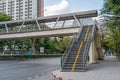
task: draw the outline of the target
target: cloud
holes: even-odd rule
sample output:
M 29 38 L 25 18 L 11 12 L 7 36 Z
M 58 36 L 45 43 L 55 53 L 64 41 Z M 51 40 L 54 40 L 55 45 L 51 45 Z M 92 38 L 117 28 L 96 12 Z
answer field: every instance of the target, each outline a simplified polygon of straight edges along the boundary
M 57 4 L 46 7 L 45 8 L 46 12 L 45 10 L 45 16 L 54 15 L 64 13 L 66 12 L 69 6 L 69 4 L 67 0 L 63 0 L 58 4 Z

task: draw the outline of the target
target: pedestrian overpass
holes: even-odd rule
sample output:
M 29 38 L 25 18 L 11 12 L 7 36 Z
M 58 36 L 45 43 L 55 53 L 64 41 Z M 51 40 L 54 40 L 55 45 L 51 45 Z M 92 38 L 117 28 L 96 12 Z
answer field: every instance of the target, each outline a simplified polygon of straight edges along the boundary
M 13 39 L 32 37 L 40 37 L 57 36 L 63 36 L 77 34 L 78 32 L 78 31 L 82 25 L 82 22 L 77 19 L 81 19 L 86 18 L 97 16 L 97 11 L 95 10 L 91 10 L 93 11 L 89 11 L 73 13 L 58 15 L 42 17 L 33 19 L 21 20 L 14 21 L 0 22 L 0 40 Z M 51 24 L 50 26 L 48 25 Z
M 100 40 L 101 37 L 99 31 L 97 27 L 97 22 L 92 20 L 91 18 L 93 17 L 97 17 L 97 15 L 98 15 L 96 10 L 90 10 L 92 11 L 88 11 L 73 13 L 65 14 L 50 16 L 43 17 L 32 19 L 22 20 L 16 21 L 12 21 L 0 22 L 0 40 L 18 39 L 23 38 L 43 37 L 47 37 L 64 36 L 73 36 L 67 48 L 66 49 L 64 54 L 61 60 L 61 63 L 62 71 L 72 72 L 81 71 L 85 71 L 87 68 L 88 57 L 89 57 L 89 61 L 90 63 L 94 63 L 96 59 L 102 59 L 102 54 Z

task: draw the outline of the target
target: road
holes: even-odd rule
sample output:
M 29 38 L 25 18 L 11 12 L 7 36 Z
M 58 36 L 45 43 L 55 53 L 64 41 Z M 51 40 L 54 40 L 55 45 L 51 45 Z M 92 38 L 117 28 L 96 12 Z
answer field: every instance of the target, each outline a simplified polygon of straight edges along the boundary
M 51 72 L 52 71 L 57 69 L 60 68 L 60 58 L 45 58 L 43 59 L 28 60 L 24 61 L 0 61 L 0 80 L 32 80 L 36 78 L 37 77 L 44 76 L 50 74 Z M 46 80 L 45 78 L 44 80 Z

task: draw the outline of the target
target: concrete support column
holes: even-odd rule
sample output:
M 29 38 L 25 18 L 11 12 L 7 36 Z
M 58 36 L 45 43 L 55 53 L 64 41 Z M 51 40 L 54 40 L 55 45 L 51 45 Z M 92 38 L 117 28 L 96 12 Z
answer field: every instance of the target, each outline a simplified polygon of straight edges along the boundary
M 98 54 L 95 43 L 95 41 L 93 41 L 93 52 L 95 56 L 95 59 L 98 60 L 98 56 L 99 58 Z
M 101 44 L 101 34 L 99 30 L 98 29 L 95 33 L 95 37 L 94 38 L 97 51 L 98 55 L 98 59 L 101 60 L 103 60 L 103 56 Z
M 94 41 L 93 41 L 90 46 L 89 55 L 89 63 L 91 64 L 92 63 L 96 63 L 97 54 L 97 50 L 96 52 Z
M 101 48 L 97 48 L 97 50 L 99 58 L 97 59 L 102 60 L 103 60 L 103 56 L 104 57 L 102 53 L 102 49 Z

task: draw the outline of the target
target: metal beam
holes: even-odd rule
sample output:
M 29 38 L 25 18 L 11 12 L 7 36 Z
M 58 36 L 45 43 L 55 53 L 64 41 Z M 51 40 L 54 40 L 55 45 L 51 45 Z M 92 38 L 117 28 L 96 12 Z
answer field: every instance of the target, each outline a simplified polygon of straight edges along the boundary
M 62 29 L 64 27 L 65 21 L 65 19 L 62 25 Z
M 20 31 L 23 26 L 25 22 L 24 20 L 22 24 L 17 32 L 21 32 Z
M 38 19 L 35 19 L 39 30 L 41 30 L 40 26 L 37 20 Z
M 56 21 L 55 26 L 54 24 L 53 29 L 55 28 L 60 18 L 60 16 L 59 16 Z
M 74 19 L 76 20 L 79 26 L 81 26 L 80 22 L 78 20 L 74 14 L 73 15 Z
M 9 32 L 7 25 L 6 23 L 5 26 L 7 33 Z

